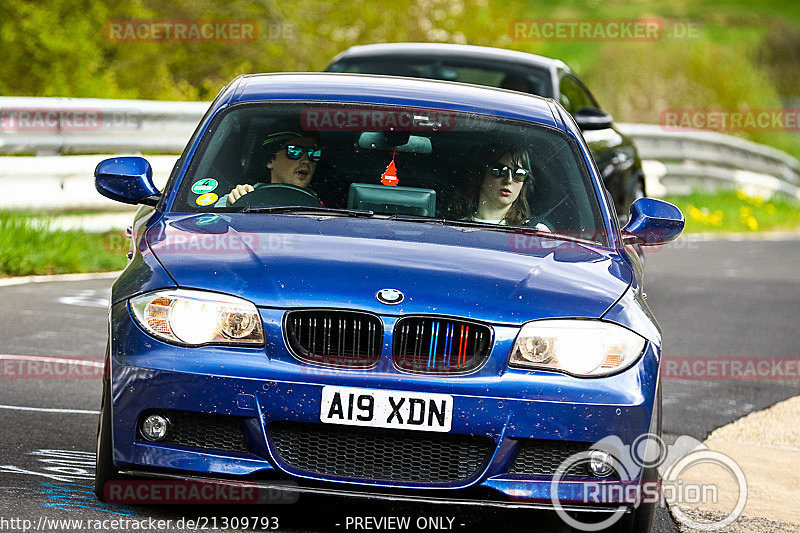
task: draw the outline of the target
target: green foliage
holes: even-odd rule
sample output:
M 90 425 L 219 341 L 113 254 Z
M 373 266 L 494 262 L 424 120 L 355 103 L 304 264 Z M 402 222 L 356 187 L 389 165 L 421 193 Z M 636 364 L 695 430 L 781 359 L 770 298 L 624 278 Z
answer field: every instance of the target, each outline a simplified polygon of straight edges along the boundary
M 122 236 L 96 234 L 74 231 L 56 231 L 49 229 L 47 222 L 27 216 L 0 212 L 0 277 L 118 270 L 124 268 L 127 261 L 124 249 L 116 245 Z
M 677 108 L 718 108 L 723 109 L 796 107 L 800 92 L 800 12 L 789 0 L 734 0 L 724 1 L 690 0 L 591 1 L 495 0 L 359 0 L 324 2 L 317 0 L 278 1 L 156 0 L 5 0 L 0 3 L 0 95 L 6 95 L 197 100 L 211 100 L 225 83 L 241 73 L 322 70 L 337 53 L 351 46 L 376 42 L 420 41 L 466 43 L 517 49 L 563 59 L 584 78 L 603 106 L 620 121 L 657 122 L 663 110 Z M 647 17 L 692 26 L 698 33 L 690 38 L 669 37 L 653 42 L 576 41 L 514 42 L 509 30 L 516 19 L 610 19 Z M 177 42 L 155 41 L 118 42 L 109 38 L 108 23 L 122 20 L 166 21 L 187 20 L 246 20 L 258 23 L 258 36 L 254 41 Z M 796 134 L 781 132 L 743 132 L 738 135 L 781 148 L 800 158 L 800 139 Z
M 510 41 L 502 8 L 484 0 L 416 0 L 410 3 L 358 0 L 345 3 L 299 0 L 289 3 L 269 0 L 259 3 L 240 0 L 224 3 L 213 0 L 194 0 L 165 2 L 154 0 L 121 0 L 112 4 L 101 0 L 30 1 L 24 0 L 5 0 L 0 6 L 0 42 L 6 54 L 0 65 L 0 94 L 5 95 L 202 100 L 211 100 L 224 84 L 242 73 L 322 70 L 336 54 L 351 45 L 387 41 L 440 41 L 495 45 Z M 255 21 L 259 28 L 257 39 L 250 41 L 221 40 L 212 42 L 120 41 L 110 38 L 109 22 L 138 21 Z

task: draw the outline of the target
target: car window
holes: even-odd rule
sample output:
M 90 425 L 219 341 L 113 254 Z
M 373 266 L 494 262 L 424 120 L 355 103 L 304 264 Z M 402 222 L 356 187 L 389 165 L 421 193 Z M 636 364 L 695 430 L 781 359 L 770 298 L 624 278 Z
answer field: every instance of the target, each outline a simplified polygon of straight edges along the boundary
M 330 67 L 330 71 L 353 73 L 390 75 L 443 80 L 510 89 L 546 97 L 551 97 L 553 93 L 548 71 L 544 69 L 511 65 L 489 64 L 485 61 L 479 62 L 452 59 L 424 61 L 416 60 L 410 61 L 400 57 L 380 60 L 375 59 L 353 60 L 336 63 Z
M 593 97 L 578 79 L 568 74 L 562 77 L 560 81 L 560 88 L 559 101 L 571 115 L 579 109 L 583 107 L 598 107 L 596 102 Z
M 220 112 L 206 133 L 180 185 L 172 210 L 182 212 L 233 212 L 283 206 L 323 207 L 444 221 L 485 223 L 486 228 L 497 229 L 499 225 L 535 227 L 605 243 L 604 226 L 592 181 L 576 142 L 558 129 L 480 114 L 395 106 L 341 105 L 313 103 L 303 104 L 268 103 L 239 105 Z M 229 205 L 226 200 L 232 188 L 246 183 L 255 189 Z M 502 221 L 483 216 L 497 206 L 512 205 Z

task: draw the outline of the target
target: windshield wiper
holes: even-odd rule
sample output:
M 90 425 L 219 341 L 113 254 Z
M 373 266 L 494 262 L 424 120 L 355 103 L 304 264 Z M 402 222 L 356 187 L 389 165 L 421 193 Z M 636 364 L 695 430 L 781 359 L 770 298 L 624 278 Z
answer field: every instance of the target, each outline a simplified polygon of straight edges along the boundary
M 547 238 L 596 245 L 599 243 L 587 239 L 542 229 L 531 226 L 512 226 L 479 222 L 468 220 L 458 220 L 410 215 L 391 215 L 388 219 L 393 220 L 436 224 L 459 227 L 525 234 L 534 235 Z
M 464 220 L 458 220 L 430 217 L 411 215 L 401 215 L 398 214 L 387 217 L 391 220 L 414 222 L 428 223 L 460 227 L 465 227 L 479 229 L 504 231 L 505 232 L 516 232 L 520 231 L 520 227 L 486 223 Z M 540 232 L 543 234 L 553 234 L 539 229 L 523 227 L 524 231 Z
M 374 212 L 369 210 L 361 210 L 332 208 L 321 206 L 317 207 L 309 206 L 281 206 L 261 207 L 247 206 L 240 212 L 245 213 L 263 213 L 268 214 L 272 213 L 285 214 L 319 215 L 336 216 L 346 216 L 362 218 L 370 218 L 374 216 Z

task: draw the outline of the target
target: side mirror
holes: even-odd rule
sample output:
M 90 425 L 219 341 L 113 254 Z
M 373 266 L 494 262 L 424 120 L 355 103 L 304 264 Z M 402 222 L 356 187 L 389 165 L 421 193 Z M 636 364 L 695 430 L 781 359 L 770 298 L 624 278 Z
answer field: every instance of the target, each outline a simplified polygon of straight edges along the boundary
M 94 173 L 96 190 L 102 195 L 116 201 L 131 204 L 142 204 L 155 206 L 160 198 L 160 193 L 153 183 L 152 178 L 152 169 L 148 161 L 140 157 L 116 157 L 101 161 L 97 166 Z
M 596 130 L 610 128 L 614 117 L 598 108 L 592 107 L 581 107 L 576 112 L 574 116 L 576 122 L 581 130 Z
M 629 221 L 622 231 L 624 244 L 638 244 L 644 246 L 664 244 L 674 241 L 684 229 L 685 221 L 682 212 L 674 205 L 664 201 L 651 198 L 641 198 L 632 203 Z

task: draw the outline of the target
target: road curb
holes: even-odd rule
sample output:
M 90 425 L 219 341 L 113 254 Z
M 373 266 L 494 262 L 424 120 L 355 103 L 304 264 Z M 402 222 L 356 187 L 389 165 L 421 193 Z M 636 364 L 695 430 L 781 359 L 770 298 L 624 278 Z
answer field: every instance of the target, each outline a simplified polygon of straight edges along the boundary
M 800 500 L 800 395 L 778 403 L 764 410 L 751 413 L 727 425 L 713 431 L 703 444 L 712 450 L 720 452 L 734 460 L 744 473 L 747 481 L 747 500 L 741 517 L 723 531 L 729 532 L 762 531 L 767 532 L 800 531 L 800 508 L 796 505 Z M 716 506 L 711 502 L 693 504 L 681 504 L 681 508 L 691 516 L 696 516 L 699 521 L 721 517 L 731 509 L 723 504 Z M 723 495 L 738 494 L 739 488 L 732 476 L 721 474 L 718 468 L 716 472 L 705 472 L 704 482 L 717 485 L 721 499 Z M 696 530 L 682 526 L 680 531 L 691 532 Z

